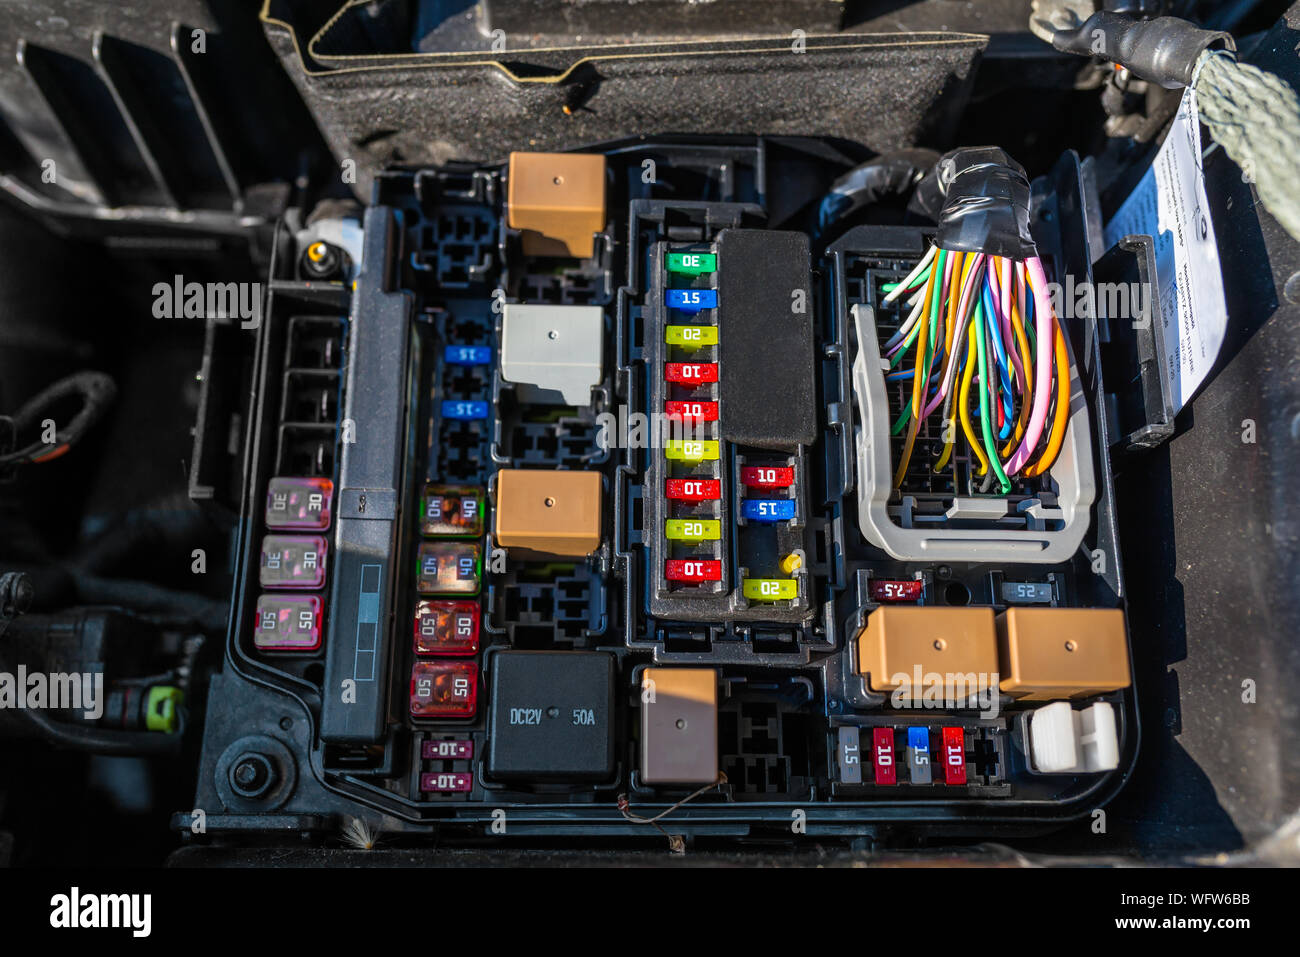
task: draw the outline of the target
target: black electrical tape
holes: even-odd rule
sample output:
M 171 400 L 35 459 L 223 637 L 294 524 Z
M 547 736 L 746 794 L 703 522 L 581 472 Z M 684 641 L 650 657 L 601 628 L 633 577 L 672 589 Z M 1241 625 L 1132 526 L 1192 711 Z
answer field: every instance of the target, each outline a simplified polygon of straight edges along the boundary
M 850 170 L 835 181 L 819 206 L 818 233 L 823 234 L 839 220 L 859 210 L 877 203 L 890 196 L 907 197 L 922 177 L 932 169 L 939 158 L 938 153 L 928 149 L 909 149 L 897 151 L 879 156 Z
M 1038 255 L 1029 228 L 1030 185 L 1024 169 L 998 147 L 971 147 L 951 151 L 941 159 L 934 173 L 943 203 L 938 219 L 937 245 L 944 250 L 991 254 L 1021 260 Z
M 1096 56 L 1119 64 L 1138 77 L 1170 89 L 1182 88 L 1190 85 L 1199 56 L 1209 48 L 1235 50 L 1235 41 L 1227 32 L 1202 29 L 1187 21 L 1174 17 L 1162 17 L 1145 21 L 1136 21 L 1122 14 L 1103 11 L 1094 14 L 1074 29 L 1054 30 L 1051 43 L 1057 50 L 1087 56 Z

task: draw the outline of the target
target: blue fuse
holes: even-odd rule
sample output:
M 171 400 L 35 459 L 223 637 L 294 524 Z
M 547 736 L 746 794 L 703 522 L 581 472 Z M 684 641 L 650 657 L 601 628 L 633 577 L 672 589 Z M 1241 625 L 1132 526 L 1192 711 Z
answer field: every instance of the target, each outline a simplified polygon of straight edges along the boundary
M 717 307 L 717 291 L 712 289 L 667 289 L 666 294 L 666 307 L 693 313 Z
M 487 401 L 453 400 L 444 400 L 441 405 L 441 413 L 444 419 L 463 420 L 482 420 L 488 417 L 489 407 Z
M 465 366 L 488 365 L 491 361 L 491 348 L 486 346 L 449 345 L 445 347 L 444 360 L 446 364 Z
M 795 516 L 795 501 L 788 499 L 747 499 L 742 502 L 742 515 L 747 521 L 764 522 L 775 522 L 793 520 Z
M 907 752 L 911 784 L 929 784 L 933 781 L 930 760 L 929 735 L 929 729 L 925 727 L 908 727 Z

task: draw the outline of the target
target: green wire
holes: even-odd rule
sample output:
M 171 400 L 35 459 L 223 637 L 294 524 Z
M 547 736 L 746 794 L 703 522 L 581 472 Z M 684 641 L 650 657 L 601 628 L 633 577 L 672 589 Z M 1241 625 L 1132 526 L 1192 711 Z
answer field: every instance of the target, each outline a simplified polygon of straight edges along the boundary
M 926 383 L 922 389 L 928 390 L 929 372 L 934 353 L 933 345 L 938 317 L 942 307 L 940 289 L 939 294 L 934 296 L 931 304 L 929 321 L 930 331 L 929 337 L 930 341 L 925 362 L 922 367 L 926 372 Z M 897 351 L 888 369 L 893 370 L 910 348 L 919 333 L 924 319 L 919 317 L 917 322 L 901 348 Z M 899 417 L 891 426 L 891 435 L 896 436 L 901 433 L 910 415 L 911 404 L 910 397 L 904 404 Z M 932 266 L 939 271 L 936 275 L 941 276 L 947 251 L 940 249 Z M 923 404 L 926 397 L 923 391 Z
M 932 262 L 931 266 L 927 266 L 925 270 L 918 276 L 914 283 L 916 285 L 923 284 L 929 276 L 934 264 Z M 882 284 L 882 291 L 885 293 L 890 293 L 900 285 L 901 281 L 895 282 Z
M 993 438 L 988 403 L 988 375 L 982 305 L 977 300 L 973 318 L 976 329 L 977 354 L 980 379 L 980 416 L 984 445 L 991 465 L 999 481 L 1001 493 L 1005 495 L 1010 491 L 1011 485 L 1001 465 Z

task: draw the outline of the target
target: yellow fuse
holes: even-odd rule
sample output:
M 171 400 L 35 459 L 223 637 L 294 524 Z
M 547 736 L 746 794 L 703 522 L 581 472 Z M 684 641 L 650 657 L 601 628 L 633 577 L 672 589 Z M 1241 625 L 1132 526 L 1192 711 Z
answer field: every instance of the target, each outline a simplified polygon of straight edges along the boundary
M 694 463 L 707 460 L 717 460 L 719 456 L 719 442 L 715 440 L 668 440 L 665 449 L 665 457 L 670 460 L 675 460 Z
M 691 542 L 697 542 L 720 539 L 720 521 L 711 519 L 670 519 L 665 521 L 665 535 L 667 539 Z
M 752 601 L 768 601 L 791 600 L 797 598 L 797 582 L 792 579 L 747 579 L 743 580 L 742 588 L 744 597 Z
M 718 344 L 718 330 L 716 326 L 708 325 L 668 325 L 665 329 L 665 342 L 670 345 L 680 346 L 689 349 L 695 349 L 705 346 L 712 346 Z

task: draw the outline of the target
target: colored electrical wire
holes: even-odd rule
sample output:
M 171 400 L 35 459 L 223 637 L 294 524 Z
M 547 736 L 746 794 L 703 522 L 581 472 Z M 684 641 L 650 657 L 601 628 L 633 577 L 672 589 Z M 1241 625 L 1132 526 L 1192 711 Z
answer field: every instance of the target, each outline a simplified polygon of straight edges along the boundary
M 1008 496 L 1014 488 L 1031 495 L 1038 486 L 1022 483 L 1047 476 L 1060 455 L 1070 423 L 1070 362 L 1063 327 L 1052 311 L 1043 264 L 1036 256 L 1020 261 L 1005 256 L 950 250 L 932 244 L 903 280 L 884 285 L 880 308 L 891 305 L 907 315 L 881 347 L 888 364 L 883 376 L 901 399 L 889 433 L 903 440 L 895 466 L 894 488 L 902 488 L 914 455 L 924 454 L 926 471 L 951 474 L 959 482 L 964 460 L 970 464 L 970 491 Z M 970 459 L 955 458 L 959 443 L 968 447 Z

